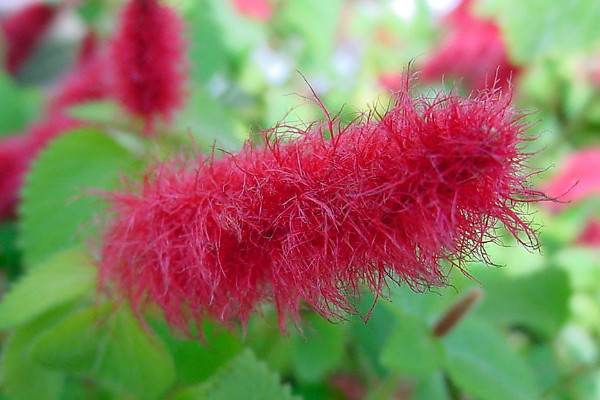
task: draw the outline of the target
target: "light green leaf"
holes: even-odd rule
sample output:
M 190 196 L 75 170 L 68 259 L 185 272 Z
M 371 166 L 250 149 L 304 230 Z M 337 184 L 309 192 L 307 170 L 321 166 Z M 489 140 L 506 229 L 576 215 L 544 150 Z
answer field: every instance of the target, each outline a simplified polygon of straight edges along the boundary
M 64 319 L 50 331 L 42 335 L 34 346 L 32 354 L 35 360 L 47 367 L 86 375 L 113 390 L 136 396 L 140 399 L 156 399 L 163 395 L 174 381 L 175 375 L 173 361 L 160 342 L 141 327 L 138 321 L 126 307 L 115 310 L 111 303 L 87 308 Z
M 480 317 L 497 322 L 528 327 L 538 334 L 550 336 L 557 332 L 565 322 L 569 314 L 569 306 L 570 292 L 568 275 L 562 270 L 555 268 L 544 268 L 528 275 L 509 277 L 498 270 L 491 270 L 484 276 L 475 275 L 482 283 L 484 292 L 483 301 L 477 312 Z
M 381 364 L 393 371 L 414 375 L 424 376 L 430 374 L 439 368 L 442 364 L 444 357 L 444 350 L 438 339 L 434 338 L 428 325 L 422 320 L 410 315 L 405 315 L 397 319 L 396 326 L 388 338 L 380 356 Z
M 322 379 L 324 375 L 339 366 L 343 356 L 346 335 L 345 324 L 333 324 L 317 314 L 307 318 L 307 325 L 303 335 L 298 335 L 295 341 L 294 352 L 292 358 L 292 367 L 298 379 L 304 382 L 315 383 Z
M 69 115 L 80 120 L 105 124 L 114 124 L 116 116 L 121 114 L 119 105 L 116 102 L 104 100 L 106 101 L 90 101 L 82 103 L 69 107 L 68 112 Z
M 91 291 L 95 284 L 96 271 L 89 257 L 85 251 L 77 248 L 65 251 L 50 258 L 43 265 L 31 270 L 19 281 L 13 287 L 4 297 L 0 303 L 0 328 L 6 328 L 18 326 L 31 321 L 41 315 L 53 309 L 66 304 Z
M 22 101 L 22 97 L 18 87 L 7 74 L 3 69 L 0 72 L 0 104 L 2 105 L 2 109 L 0 113 L 0 137 L 8 133 L 17 133 L 25 127 L 27 120 L 27 114 Z
M 564 1 L 560 0 L 531 0 L 527 1 L 513 0 L 496 0 L 490 8 L 499 13 L 499 20 L 505 36 L 510 54 L 520 63 L 525 63 L 540 55 L 548 55 L 562 57 L 566 54 L 585 51 L 590 49 L 599 42 L 600 34 L 600 2 L 593 0 Z
M 172 400 L 262 400 L 266 399 L 281 400 L 299 400 L 297 396 L 292 396 L 290 386 L 282 385 L 277 374 L 269 370 L 264 362 L 258 360 L 251 351 L 247 350 L 229 363 L 226 367 L 222 369 L 205 384 L 187 389 L 174 396 Z
M 92 195 L 91 190 L 105 190 L 114 187 L 119 180 L 119 173 L 135 165 L 135 159 L 109 136 L 90 128 L 80 128 L 63 135 L 50 144 L 34 163 L 28 176 L 22 193 L 23 201 L 20 211 L 22 217 L 20 225 L 21 239 L 25 265 L 31 267 L 41 262 L 54 253 L 84 242 L 94 228 L 93 217 L 101 213 L 104 206 L 98 195 Z
M 529 400 L 537 398 L 538 390 L 532 371 L 523 359 L 519 358 L 501 335 L 491 327 L 479 321 L 473 319 L 464 321 L 443 340 L 446 351 L 446 369 L 451 379 L 455 385 L 470 395 L 480 400 Z

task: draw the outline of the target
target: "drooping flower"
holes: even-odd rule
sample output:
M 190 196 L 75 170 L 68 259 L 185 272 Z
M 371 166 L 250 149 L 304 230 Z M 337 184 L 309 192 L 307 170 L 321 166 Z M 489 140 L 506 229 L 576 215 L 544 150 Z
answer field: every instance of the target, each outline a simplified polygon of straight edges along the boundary
M 233 4 L 237 11 L 242 14 L 262 22 L 266 22 L 270 20 L 272 16 L 273 12 L 273 6 L 269 0 L 233 0 Z
M 23 63 L 35 48 L 47 30 L 57 13 L 57 7 L 44 3 L 33 3 L 0 21 L 0 27 L 3 34 L 6 47 L 6 68 L 12 75 L 16 74 Z
M 48 106 L 47 112 L 51 114 L 64 112 L 65 108 L 73 105 L 88 101 L 103 99 L 109 95 L 110 91 L 107 71 L 109 67 L 109 61 L 106 53 L 100 49 L 93 34 L 87 34 L 82 43 L 77 65 L 60 80 L 51 96 Z
M 455 10 L 449 14 L 445 20 L 448 31 L 447 36 L 422 67 L 422 75 L 425 80 L 437 80 L 445 76 L 461 79 L 469 88 L 477 90 L 494 87 L 507 88 L 511 80 L 518 74 L 519 70 L 509 59 L 500 29 L 493 20 L 479 17 L 473 14 L 470 8 L 473 2 L 472 0 L 463 0 Z
M 120 25 L 110 45 L 110 64 L 114 88 L 114 96 L 119 99 L 129 112 L 142 118 L 146 124 L 147 132 L 151 131 L 154 120 L 158 117 L 168 119 L 183 102 L 185 77 L 184 70 L 186 66 L 183 35 L 182 34 L 183 22 L 173 9 L 159 4 L 157 0 L 131 0 L 125 5 L 120 18 Z
M 210 316 L 227 324 L 237 320 L 243 323 L 266 302 L 275 304 L 282 330 L 288 317 L 297 322 L 303 301 L 326 318 L 338 318 L 355 311 L 351 300 L 364 286 L 378 294 L 384 293 L 387 276 L 416 288 L 446 284 L 446 263 L 463 268 L 465 259 L 486 258 L 483 245 L 497 237 L 498 222 L 514 235 L 524 232 L 534 241 L 534 232 L 519 214 L 518 203 L 539 197 L 540 193 L 528 188 L 523 163 L 527 156 L 520 149 L 526 127 L 506 98 L 488 91 L 475 98 L 460 98 L 452 94 L 439 94 L 435 99 L 413 98 L 406 88 L 398 94 L 396 105 L 378 119 L 370 118 L 336 129 L 336 120 L 301 132 L 287 141 L 267 134 L 265 147 L 245 146 L 241 152 L 218 159 L 201 157 L 192 167 L 181 158 L 149 169 L 143 183 L 125 191 L 108 195 L 113 215 L 105 230 L 100 267 L 102 282 L 113 281 L 116 289 L 138 311 L 149 303 L 158 304 L 171 324 L 185 331 L 190 323 Z
M 559 199 L 558 202 L 547 203 L 546 206 L 553 210 L 559 210 L 573 202 L 577 202 L 582 201 L 593 196 L 600 196 L 600 177 L 597 172 L 600 168 L 600 148 L 594 147 L 577 151 L 569 155 L 561 164 L 556 174 L 549 179 L 543 186 L 543 190 L 551 197 Z

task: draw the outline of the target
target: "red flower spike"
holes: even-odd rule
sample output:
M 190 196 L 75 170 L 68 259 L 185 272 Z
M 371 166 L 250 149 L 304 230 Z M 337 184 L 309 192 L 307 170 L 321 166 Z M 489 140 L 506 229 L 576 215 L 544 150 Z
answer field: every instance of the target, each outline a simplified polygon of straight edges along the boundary
M 130 0 L 125 6 L 121 16 L 120 25 L 111 43 L 110 54 L 114 94 L 131 113 L 144 119 L 147 133 L 152 132 L 152 125 L 157 115 L 167 120 L 183 101 L 184 70 L 186 65 L 184 51 L 184 43 L 182 31 L 183 23 L 173 9 L 159 5 L 158 0 Z
M 556 174 L 543 186 L 543 190 L 551 197 L 560 200 L 557 202 L 547 203 L 547 207 L 556 211 L 568 206 L 570 202 L 578 202 L 594 196 L 600 196 L 600 177 L 597 172 L 600 168 L 600 147 L 580 150 L 572 154 L 564 160 Z
M 0 26 L 6 45 L 6 68 L 12 75 L 16 74 L 23 63 L 35 48 L 47 30 L 51 23 L 57 13 L 57 8 L 48 4 L 40 3 L 34 3 L 25 7 L 21 10 L 9 16 L 1 21 Z
M 105 229 L 100 267 L 102 282 L 113 281 L 117 291 L 139 312 L 146 304 L 158 304 L 171 324 L 187 332 L 190 322 L 211 317 L 230 325 L 235 320 L 243 323 L 266 302 L 273 302 L 279 315 L 280 329 L 284 329 L 288 317 L 297 322 L 302 301 L 327 318 L 343 318 L 349 312 L 356 312 L 351 301 L 364 286 L 379 295 L 385 294 L 386 276 L 417 289 L 446 284 L 445 261 L 462 269 L 466 260 L 486 258 L 484 244 L 496 238 L 498 221 L 516 236 L 522 231 L 535 243 L 533 228 L 522 220 L 517 205 L 543 197 L 527 187 L 523 163 L 527 156 L 520 151 L 525 126 L 506 98 L 487 91 L 476 98 L 459 98 L 452 94 L 440 94 L 435 99 L 412 98 L 406 88 L 397 96 L 397 104 L 378 120 L 367 120 L 331 131 L 335 121 L 300 134 L 285 142 L 268 134 L 265 148 L 246 146 L 239 153 L 220 159 L 200 159 L 192 170 L 180 159 L 149 170 L 141 186 L 107 196 L 114 216 Z
M 585 227 L 577 239 L 577 243 L 585 246 L 594 247 L 600 247 L 600 218 L 590 218 L 586 223 Z
M 448 75 L 462 79 L 471 88 L 477 90 L 495 87 L 507 89 L 512 78 L 518 74 L 519 69 L 510 62 L 500 30 L 494 21 L 475 16 L 469 9 L 473 1 L 465 0 L 455 10 L 448 15 L 445 21 L 449 28 L 449 32 L 446 38 L 422 67 L 422 75 L 425 80 L 436 80 Z

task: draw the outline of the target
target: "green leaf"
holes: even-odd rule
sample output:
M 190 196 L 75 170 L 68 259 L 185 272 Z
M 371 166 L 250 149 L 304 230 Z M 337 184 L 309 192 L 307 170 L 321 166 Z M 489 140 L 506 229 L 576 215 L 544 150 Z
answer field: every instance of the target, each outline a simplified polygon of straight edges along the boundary
M 489 326 L 475 319 L 467 320 L 463 322 L 443 340 L 446 351 L 446 369 L 451 379 L 455 385 L 470 395 L 480 400 L 529 400 L 537 398 L 538 391 L 533 373 L 525 361 L 517 356 L 504 338 L 496 331 Z
M 419 380 L 413 395 L 412 400 L 451 400 L 451 399 L 444 376 L 441 372 L 436 372 L 423 379 Z
M 164 321 L 158 321 L 152 324 L 152 328 L 158 334 L 173 357 L 177 371 L 178 381 L 188 384 L 198 383 L 207 379 L 242 351 L 243 347 L 238 337 L 230 331 L 226 330 L 215 323 L 205 321 L 204 326 L 204 340 L 185 340 L 174 337 Z
M 554 259 L 554 263 L 568 274 L 569 278 L 574 290 L 583 291 L 595 292 L 600 285 L 600 264 L 597 253 L 594 249 L 587 248 L 565 247 L 555 254 Z
M 141 327 L 138 321 L 125 306 L 115 310 L 113 304 L 105 304 L 98 306 L 92 306 L 71 315 L 63 320 L 51 330 L 42 335 L 33 347 L 33 358 L 46 367 L 87 375 L 113 390 L 133 395 L 141 399 L 155 399 L 163 395 L 174 381 L 175 375 L 173 361 L 160 342 Z
M 229 363 L 226 367 L 222 369 L 205 384 L 187 389 L 174 396 L 171 400 L 262 400 L 266 399 L 281 400 L 299 400 L 297 396 L 292 396 L 290 386 L 282 385 L 277 374 L 269 370 L 264 362 L 258 360 L 251 351 L 247 350 Z
M 17 328 L 10 336 L 3 346 L 0 377 L 3 393 L 7 394 L 11 400 L 60 400 L 64 379 L 63 373 L 44 368 L 31 358 L 31 348 L 37 337 L 61 316 L 64 310 L 60 310 L 43 316 L 30 323 Z
M 491 270 L 484 276 L 475 275 L 483 284 L 484 292 L 483 301 L 477 313 L 483 318 L 497 322 L 528 327 L 538 334 L 548 336 L 552 336 L 562 327 L 569 315 L 569 306 L 570 292 L 568 275 L 562 270 L 555 268 L 544 268 L 533 273 L 521 276 L 510 277 L 497 270 Z
M 346 333 L 344 324 L 333 324 L 322 317 L 318 315 L 312 315 L 307 319 L 308 325 L 306 328 L 303 336 L 299 335 L 296 337 L 292 359 L 292 367 L 298 379 L 304 382 L 315 383 L 322 379 L 325 374 L 335 369 L 341 363 L 344 352 Z
M 396 326 L 387 340 L 385 345 L 382 350 L 380 357 L 382 365 L 396 372 L 422 376 L 429 375 L 441 366 L 444 358 L 444 350 L 438 339 L 434 338 L 428 325 L 422 320 L 410 315 L 406 315 L 397 319 Z
M 90 190 L 107 190 L 114 187 L 118 183 L 119 173 L 135 164 L 133 157 L 110 137 L 98 131 L 88 128 L 80 128 L 63 135 L 50 144 L 33 165 L 26 181 L 22 196 L 20 232 L 25 264 L 30 267 L 43 261 L 52 254 L 84 242 L 94 227 L 92 219 L 101 212 L 104 206 L 98 195 L 92 195 Z
M 190 77 L 196 82 L 206 83 L 217 73 L 224 74 L 227 70 L 227 56 L 228 56 L 222 36 L 222 25 L 216 24 L 213 6 L 209 0 L 196 0 L 190 10 L 185 14 L 185 18 L 188 24 L 188 35 L 190 39 L 190 48 L 189 55 L 191 63 Z
M 491 8 L 498 13 L 500 22 L 510 53 L 517 62 L 524 63 L 540 55 L 548 55 L 562 57 L 566 54 L 585 51 L 598 44 L 600 36 L 600 2 L 593 0 L 581 0 L 565 2 L 561 0 L 531 0 L 527 1 L 513 0 L 496 0 Z
M 22 101 L 22 97 L 18 87 L 17 86 L 4 70 L 0 70 L 0 103 L 2 106 L 2 110 L 0 113 L 0 137 L 8 133 L 17 133 L 25 127 L 27 120 L 27 114 Z
M 96 269 L 92 266 L 92 262 L 86 252 L 80 249 L 72 249 L 56 255 L 47 260 L 43 265 L 31 270 L 19 281 L 13 287 L 0 302 L 0 328 L 6 328 L 18 326 L 31 321 L 41 315 L 53 309 L 66 304 L 91 291 L 95 284 Z
M 90 101 L 82 103 L 69 107 L 68 114 L 75 118 L 85 121 L 95 122 L 103 124 L 114 124 L 116 116 L 121 114 L 119 105 L 115 102 L 106 100 L 104 101 Z

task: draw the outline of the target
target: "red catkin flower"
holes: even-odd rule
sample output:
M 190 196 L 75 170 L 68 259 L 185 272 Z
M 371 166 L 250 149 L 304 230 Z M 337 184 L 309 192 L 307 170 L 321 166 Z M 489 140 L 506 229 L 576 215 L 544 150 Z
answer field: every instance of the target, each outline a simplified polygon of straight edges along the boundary
M 510 62 L 500 30 L 493 20 L 480 18 L 470 11 L 473 0 L 463 0 L 455 10 L 447 16 L 445 21 L 449 30 L 448 34 L 440 45 L 422 67 L 422 77 L 427 80 L 437 80 L 444 76 L 450 76 L 460 78 L 471 88 L 477 90 L 494 87 L 505 88 L 509 86 L 511 79 L 517 75 L 519 69 Z
M 11 74 L 15 75 L 23 63 L 35 48 L 45 33 L 57 13 L 57 8 L 51 5 L 42 3 L 33 3 L 2 20 L 0 26 L 6 46 L 6 68 Z
M 600 147 L 593 147 L 574 152 L 565 159 L 560 166 L 556 174 L 547 181 L 543 186 L 543 191 L 551 197 L 560 200 L 556 202 L 547 203 L 546 206 L 555 211 L 559 210 L 574 202 L 579 202 L 594 196 L 600 196 L 600 177 L 597 172 L 600 168 Z
M 119 99 L 129 112 L 140 117 L 145 121 L 147 132 L 151 132 L 154 119 L 158 116 L 168 119 L 177 108 L 182 104 L 183 98 L 184 71 L 186 64 L 184 53 L 184 43 L 182 31 L 183 23 L 174 10 L 159 4 L 157 0 L 130 0 L 125 6 L 120 19 L 120 25 L 110 45 L 110 63 L 114 88 L 114 96 Z
M 245 146 L 240 152 L 220 159 L 202 158 L 191 167 L 182 160 L 168 162 L 149 170 L 142 184 L 125 191 L 107 195 L 114 217 L 107 222 L 101 253 L 101 282 L 113 281 L 116 289 L 138 312 L 149 303 L 158 304 L 171 324 L 186 331 L 190 323 L 210 316 L 227 324 L 237 320 L 243 323 L 264 303 L 273 302 L 278 313 L 282 330 L 288 317 L 297 322 L 302 301 L 327 318 L 343 318 L 347 312 L 355 312 L 351 300 L 365 286 L 379 295 L 385 292 L 386 276 L 418 289 L 446 283 L 446 262 L 462 269 L 466 259 L 486 259 L 484 244 L 496 238 L 499 222 L 514 236 L 524 232 L 535 242 L 535 235 L 515 206 L 542 196 L 528 187 L 523 162 L 527 156 L 520 149 L 526 127 L 506 99 L 496 92 L 484 92 L 476 98 L 460 98 L 452 94 L 440 94 L 433 99 L 413 98 L 406 88 L 398 93 L 396 105 L 378 119 L 370 118 L 334 130 L 335 121 L 300 132 L 287 141 L 267 135 L 266 147 Z

